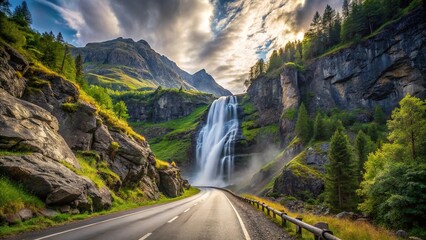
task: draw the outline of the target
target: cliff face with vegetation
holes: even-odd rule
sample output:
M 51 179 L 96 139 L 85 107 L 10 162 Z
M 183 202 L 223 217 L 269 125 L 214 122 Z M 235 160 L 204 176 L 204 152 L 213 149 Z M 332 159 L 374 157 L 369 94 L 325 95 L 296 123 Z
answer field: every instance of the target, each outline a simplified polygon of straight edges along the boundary
M 178 170 L 158 169 L 156 160 L 146 140 L 135 133 L 128 127 L 97 106 L 96 102 L 80 91 L 76 85 L 36 63 L 29 64 L 25 58 L 10 46 L 2 43 L 0 49 L 0 174 L 12 180 L 21 183 L 23 187 L 33 193 L 50 207 L 54 208 L 67 206 L 80 212 L 107 209 L 116 201 L 124 201 L 120 198 L 126 199 L 126 195 L 122 190 L 133 191 L 146 200 L 159 198 L 161 189 L 166 195 L 175 196 L 182 194 L 183 181 Z
M 252 80 L 247 92 L 246 101 L 242 107 L 253 106 L 256 124 L 261 127 L 272 123 L 279 125 L 280 143 L 282 147 L 288 147 L 299 150 L 283 161 L 282 156 L 288 149 L 279 155 L 254 176 L 250 184 L 254 186 L 259 182 L 266 188 L 255 188 L 255 193 L 272 191 L 276 194 L 292 195 L 306 199 L 310 197 L 301 196 L 300 192 L 309 192 L 311 197 L 320 195 L 324 188 L 323 174 L 324 167 L 327 162 L 327 151 L 323 151 L 321 145 L 304 150 L 300 146 L 300 139 L 295 138 L 295 129 L 297 109 L 302 102 L 306 105 L 313 121 L 315 112 L 322 112 L 330 117 L 334 114 L 340 114 L 346 127 L 358 130 L 360 125 L 351 125 L 355 122 L 368 124 L 373 121 L 375 109 L 380 108 L 387 116 L 395 108 L 403 97 L 408 94 L 424 99 L 426 94 L 426 24 L 424 20 L 425 12 L 423 8 L 419 8 L 396 21 L 392 22 L 375 34 L 357 43 L 341 47 L 308 62 L 302 69 L 291 64 L 287 64 L 276 78 L 267 74 Z M 242 128 L 248 124 L 253 124 L 247 119 L 243 118 Z M 277 169 L 281 169 L 278 174 L 271 170 L 271 163 Z

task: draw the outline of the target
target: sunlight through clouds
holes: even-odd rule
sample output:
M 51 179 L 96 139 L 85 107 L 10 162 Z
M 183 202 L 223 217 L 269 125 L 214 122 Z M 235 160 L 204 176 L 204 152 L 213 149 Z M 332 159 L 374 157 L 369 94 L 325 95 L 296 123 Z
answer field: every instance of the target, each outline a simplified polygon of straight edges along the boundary
M 182 68 L 192 73 L 204 68 L 223 86 L 235 93 L 240 93 L 244 91 L 243 82 L 247 76 L 249 68 L 260 58 L 267 58 L 273 49 L 277 49 L 284 46 L 289 41 L 300 40 L 309 24 L 311 17 L 316 10 L 322 11 L 327 3 L 339 8 L 340 0 L 188 0 L 122 0 L 118 1 L 110 0 L 95 0 L 59 1 L 37 0 L 59 12 L 71 28 L 77 31 L 78 42 L 82 45 L 91 42 L 97 42 L 119 37 L 132 38 L 136 41 L 144 38 L 158 52 L 165 55 L 174 61 Z

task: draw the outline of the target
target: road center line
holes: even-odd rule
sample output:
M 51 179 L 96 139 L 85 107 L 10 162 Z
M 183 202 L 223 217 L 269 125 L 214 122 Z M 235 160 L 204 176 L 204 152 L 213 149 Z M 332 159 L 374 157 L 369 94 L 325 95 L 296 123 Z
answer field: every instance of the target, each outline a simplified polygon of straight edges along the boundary
M 166 204 L 147 209 L 142 210 L 137 212 L 132 213 L 117 217 L 101 221 L 86 225 L 71 229 L 56 233 L 45 236 L 39 238 L 33 239 L 36 240 L 40 240 L 63 234 L 66 233 L 82 229 L 108 222 L 120 219 L 131 216 L 139 214 L 143 212 L 154 210 L 165 206 Z M 206 193 L 201 194 L 203 195 L 196 197 L 199 198 L 205 195 Z M 178 203 L 178 201 L 176 202 L 172 202 L 169 204 Z M 187 201 L 190 202 L 192 201 Z
M 168 221 L 168 223 L 170 223 L 177 219 L 178 217 L 179 216 L 175 216 L 175 217 Z
M 138 240 L 144 240 L 148 238 L 152 233 L 148 233 L 141 238 Z
M 190 209 L 191 208 L 189 208 L 185 210 L 184 213 L 188 212 Z
M 245 226 L 242 220 L 237 211 L 231 202 L 226 195 L 225 193 L 224 195 L 225 197 L 235 212 L 236 214 L 242 229 L 246 240 L 251 240 L 251 239 Z

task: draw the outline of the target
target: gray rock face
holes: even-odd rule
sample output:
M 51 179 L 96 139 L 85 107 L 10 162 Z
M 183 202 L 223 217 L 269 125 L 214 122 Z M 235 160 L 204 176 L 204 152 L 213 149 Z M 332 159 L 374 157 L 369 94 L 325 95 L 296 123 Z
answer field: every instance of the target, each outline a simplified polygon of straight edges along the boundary
M 63 161 L 67 162 L 75 167 L 79 168 L 79 165 L 74 155 L 62 137 L 58 132 L 58 121 L 49 112 L 35 105 L 13 97 L 0 88 L 0 148 L 12 150 L 29 150 L 41 153 L 58 162 Z
M 28 189 L 42 199 L 48 204 L 53 206 L 60 205 L 70 205 L 78 208 L 82 210 L 88 210 L 85 206 L 76 201 L 80 198 L 87 201 L 87 197 L 92 197 L 94 210 L 99 210 L 107 208 L 111 206 L 111 198 L 110 194 L 101 193 L 91 181 L 76 174 L 60 163 L 53 160 L 38 153 L 22 156 L 0 156 L 0 172 L 5 175 L 14 180 L 22 183 Z
M 285 167 L 281 175 L 277 177 L 274 183 L 273 192 L 293 196 L 300 198 L 304 200 L 308 200 L 304 194 L 310 193 L 314 199 L 319 196 L 323 192 L 324 188 L 324 181 L 316 175 L 306 172 L 295 171 L 289 167 Z
M 381 106 L 384 111 L 389 113 L 405 95 L 409 94 L 423 98 L 426 97 L 425 83 L 426 79 L 426 47 L 424 43 L 426 39 L 426 23 L 424 19 L 425 10 L 420 9 L 404 17 L 398 22 L 386 27 L 382 32 L 366 41 L 318 59 L 308 66 L 304 76 L 306 80 L 303 84 L 309 93 L 314 94 L 309 105 L 311 109 L 317 108 L 328 109 L 335 107 L 343 109 L 353 109 L 357 108 L 372 109 L 376 106 Z
M 325 167 L 329 162 L 328 155 L 329 147 L 329 143 L 325 143 L 321 144 L 320 149 L 315 149 L 311 147 L 307 149 L 306 156 L 306 163 L 307 165 L 312 167 L 322 173 L 325 173 Z
M 194 89 L 205 92 L 211 93 L 217 96 L 227 95 L 231 95 L 231 93 L 216 83 L 213 78 L 202 70 L 194 75 L 189 74 L 178 67 L 175 63 L 164 56 L 162 56 L 153 50 L 146 41 L 142 40 L 135 42 L 131 39 L 118 38 L 117 39 L 99 43 L 90 43 L 82 48 L 72 48 L 72 55 L 82 54 L 85 65 L 85 71 L 91 81 L 97 81 L 93 74 L 119 79 L 122 77 L 117 75 L 116 68 L 123 74 L 142 82 L 149 86 L 161 86 L 169 88 L 175 88 Z M 129 88 L 122 85 L 111 86 L 118 89 L 124 89 Z
M 258 122 L 261 126 L 279 122 L 281 113 L 283 109 L 282 100 L 282 91 L 283 91 L 280 79 L 271 79 L 261 78 L 259 79 L 255 79 L 250 86 L 247 91 L 250 98 L 250 102 L 255 106 L 258 112 L 260 112 Z
M 26 80 L 22 76 L 27 70 L 29 65 L 27 61 L 15 50 L 5 45 L 0 44 L 0 88 L 4 89 L 13 96 L 17 97 L 21 97 L 25 89 L 26 85 Z M 17 73 L 19 70 L 20 74 Z
M 120 98 L 117 100 L 123 100 L 126 104 L 130 117 L 130 121 L 135 122 L 143 121 L 154 122 L 162 122 L 184 117 L 192 113 L 197 108 L 211 104 L 215 98 L 213 95 L 195 95 L 193 96 L 186 93 L 167 91 L 156 96 L 150 101 L 144 101 L 144 99 L 132 98 Z

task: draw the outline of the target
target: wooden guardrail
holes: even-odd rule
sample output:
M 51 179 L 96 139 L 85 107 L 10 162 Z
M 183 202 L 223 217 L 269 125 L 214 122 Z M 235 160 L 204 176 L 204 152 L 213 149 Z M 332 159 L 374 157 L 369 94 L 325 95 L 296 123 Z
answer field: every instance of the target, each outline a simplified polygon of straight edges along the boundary
M 209 187 L 214 188 L 226 191 L 242 201 L 248 202 L 264 212 L 266 209 L 267 215 L 275 219 L 278 215 L 281 219 L 282 227 L 286 227 L 288 221 L 296 226 L 296 234 L 300 236 L 302 235 L 302 228 L 313 234 L 315 240 L 341 240 L 341 239 L 333 235 L 332 231 L 328 229 L 322 229 L 318 227 L 308 224 L 302 221 L 302 218 L 293 218 L 288 216 L 287 213 L 279 211 L 270 207 L 264 203 L 259 201 L 246 198 L 238 195 L 227 189 L 216 187 Z

